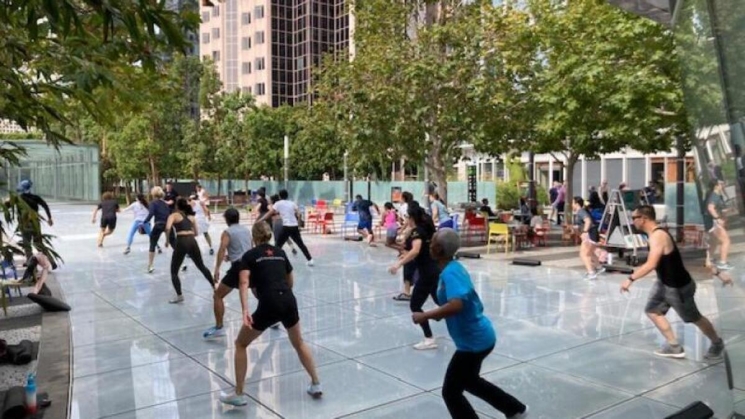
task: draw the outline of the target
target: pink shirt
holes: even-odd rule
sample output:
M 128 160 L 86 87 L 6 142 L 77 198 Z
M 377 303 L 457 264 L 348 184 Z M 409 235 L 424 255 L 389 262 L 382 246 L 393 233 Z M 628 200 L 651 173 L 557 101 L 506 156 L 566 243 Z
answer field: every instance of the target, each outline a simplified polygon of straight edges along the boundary
M 397 227 L 397 216 L 395 212 L 396 211 L 390 210 L 386 212 L 384 219 L 384 225 L 386 229 Z

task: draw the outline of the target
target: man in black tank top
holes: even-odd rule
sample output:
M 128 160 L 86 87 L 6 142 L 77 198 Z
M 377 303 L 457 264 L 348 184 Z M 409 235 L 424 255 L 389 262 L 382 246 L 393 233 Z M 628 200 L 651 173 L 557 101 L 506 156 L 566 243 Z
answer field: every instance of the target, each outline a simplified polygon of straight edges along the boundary
M 683 263 L 682 257 L 671 235 L 657 225 L 655 209 L 651 206 L 645 205 L 637 208 L 632 215 L 633 226 L 649 236 L 649 256 L 646 262 L 630 275 L 621 285 L 621 292 L 628 292 L 634 281 L 642 278 L 655 270 L 658 278 L 651 290 L 645 312 L 668 342 L 654 353 L 659 356 L 677 358 L 685 358 L 685 352 L 682 345 L 680 345 L 665 315 L 671 306 L 685 323 L 693 323 L 713 342 L 704 358 L 708 360 L 721 360 L 724 347 L 723 341 L 718 335 L 710 321 L 699 312 L 694 299 L 696 285 Z

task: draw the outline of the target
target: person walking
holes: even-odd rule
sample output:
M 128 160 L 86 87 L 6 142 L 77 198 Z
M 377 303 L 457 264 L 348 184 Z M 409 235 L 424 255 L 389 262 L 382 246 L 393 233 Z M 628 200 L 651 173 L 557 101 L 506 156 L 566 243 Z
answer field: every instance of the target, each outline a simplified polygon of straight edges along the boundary
M 19 208 L 19 221 L 22 239 L 22 247 L 28 262 L 33 256 L 33 249 L 35 245 L 43 243 L 40 220 L 39 207 L 43 208 L 46 214 L 48 226 L 52 227 L 54 223 L 52 217 L 49 206 L 44 199 L 35 194 L 31 193 L 33 182 L 29 179 L 25 179 L 19 182 L 16 190 L 24 202 L 31 212 L 27 212 L 24 207 Z M 53 266 L 56 267 L 53 261 Z
M 98 211 L 101 211 L 100 230 L 98 235 L 97 244 L 98 248 L 103 247 L 103 242 L 105 237 L 112 234 L 116 228 L 117 220 L 117 213 L 120 212 L 120 207 L 118 201 L 111 192 L 106 192 L 102 195 L 102 199 L 101 201 L 94 210 L 92 216 L 92 224 L 95 224 Z
M 213 277 L 217 280 L 220 276 L 220 268 L 224 259 L 230 262 L 230 267 L 225 275 L 218 285 L 213 295 L 213 301 L 215 321 L 215 326 L 210 328 L 202 334 L 205 339 L 224 336 L 223 319 L 225 310 L 224 299 L 232 290 L 239 288 L 239 274 L 242 269 L 241 258 L 252 246 L 252 238 L 251 231 L 246 227 L 239 224 L 240 215 L 237 209 L 229 208 L 224 213 L 224 218 L 228 227 L 222 233 L 215 263 Z
M 215 281 L 210 272 L 204 264 L 202 257 L 196 238 L 199 231 L 196 222 L 195 215 L 190 205 L 185 198 L 177 198 L 176 203 L 176 211 L 169 216 L 166 225 L 166 231 L 174 230 L 176 237 L 174 244 L 174 250 L 171 261 L 171 277 L 176 296 L 169 301 L 171 303 L 180 303 L 184 301 L 181 288 L 181 284 L 178 274 L 185 257 L 188 255 L 210 284 L 213 290 L 215 286 Z
M 134 213 L 134 220 L 128 234 L 127 242 L 127 246 L 124 251 L 125 256 L 131 252 L 131 247 L 134 237 L 137 232 L 150 236 L 151 232 L 151 226 L 149 222 L 145 224 L 145 220 L 149 214 L 149 204 L 143 194 L 137 194 L 136 199 L 133 203 L 123 210 L 124 212 L 131 211 Z M 159 246 L 157 246 L 159 252 L 162 252 Z
M 158 242 L 162 234 L 166 232 L 166 244 L 175 242 L 175 238 L 171 230 L 166 230 L 167 222 L 171 213 L 170 209 L 163 199 L 165 194 L 161 187 L 157 186 L 151 189 L 151 195 L 153 199 L 150 203 L 148 209 L 148 215 L 142 224 L 149 224 L 151 219 L 153 220 L 153 227 L 150 236 L 150 243 L 148 257 L 148 273 L 154 273 L 154 268 L 153 264 L 154 262 L 155 251 L 158 246 Z
M 562 225 L 562 215 L 565 209 L 566 191 L 564 185 L 560 182 L 555 182 L 556 192 L 556 198 L 551 202 L 552 210 L 552 214 L 555 213 L 556 215 L 556 225 Z
M 404 191 L 401 196 L 402 200 L 399 210 L 399 221 L 401 225 L 399 233 L 403 240 L 403 245 L 399 251 L 399 256 L 411 250 L 411 242 L 409 239 L 412 229 L 408 221 L 409 217 L 408 212 L 409 205 L 414 202 L 413 195 L 410 191 Z M 403 290 L 392 298 L 397 301 L 411 301 L 411 291 L 417 274 L 416 269 L 416 262 L 413 260 L 403 265 Z
M 410 302 L 410 309 L 412 313 L 423 312 L 422 308 L 428 297 L 432 298 L 437 305 L 437 284 L 439 273 L 439 269 L 436 263 L 431 257 L 429 250 L 431 240 L 436 230 L 432 220 L 418 203 L 414 201 L 408 204 L 408 223 L 412 230 L 407 239 L 406 247 L 411 250 L 400 256 L 398 261 L 388 269 L 391 274 L 395 274 L 403 266 L 414 260 L 419 277 L 414 287 Z M 437 344 L 428 322 L 425 320 L 420 323 L 424 336 L 424 340 L 414 345 L 414 349 L 420 350 L 437 349 Z
M 421 324 L 429 320 L 438 320 L 445 319 L 448 331 L 456 346 L 456 350 L 448 366 L 443 383 L 442 396 L 452 419 L 478 419 L 478 416 L 464 395 L 465 390 L 488 403 L 510 419 L 527 419 L 528 407 L 514 397 L 480 376 L 482 363 L 494 349 L 496 342 L 496 333 L 491 321 L 483 314 L 483 305 L 474 287 L 468 271 L 454 257 L 460 246 L 459 236 L 452 228 L 442 228 L 433 236 L 430 246 L 430 253 L 441 269 L 437 291 L 437 299 L 442 305 L 438 308 L 425 312 L 416 312 L 411 315 L 414 323 Z
M 715 245 L 709 255 L 713 255 L 715 250 L 719 249 L 719 261 L 715 264 L 718 270 L 724 271 L 733 269 L 733 266 L 728 263 L 728 257 L 731 241 L 729 234 L 726 228 L 726 222 L 724 218 L 725 202 L 723 195 L 723 182 L 715 179 L 710 182 L 708 197 L 706 203 L 705 223 L 710 236 L 714 237 L 715 241 Z
M 296 204 L 288 199 L 289 195 L 287 190 L 284 189 L 279 191 L 279 196 L 280 200 L 273 203 L 272 209 L 257 221 L 264 221 L 268 218 L 276 214 L 280 215 L 283 224 L 280 232 L 280 236 L 276 239 L 276 246 L 282 248 L 289 238 L 298 246 L 306 258 L 308 266 L 314 266 L 314 262 L 310 253 L 304 243 L 300 232 L 298 220 L 299 216 L 299 211 Z
M 632 213 L 632 221 L 635 228 L 649 236 L 649 255 L 647 261 L 624 280 L 620 288 L 621 293 L 628 292 L 633 284 L 653 271 L 657 273 L 657 279 L 651 289 L 645 309 L 646 314 L 665 338 L 666 343 L 653 353 L 662 357 L 685 358 L 685 352 L 665 316 L 671 307 L 685 323 L 694 323 L 712 342 L 704 358 L 708 360 L 717 360 L 722 358 L 724 343 L 709 320 L 700 313 L 695 302 L 696 284 L 685 267 L 681 254 L 671 235 L 657 224 L 654 206 L 644 205 L 639 207 Z
M 295 350 L 302 365 L 309 375 L 311 380 L 306 392 L 314 398 L 321 397 L 323 393 L 310 348 L 302 338 L 297 302 L 292 290 L 294 283 L 293 268 L 286 254 L 280 247 L 268 244 L 273 234 L 271 228 L 266 222 L 259 221 L 252 227 L 252 234 L 255 247 L 244 254 L 241 260 L 239 287 L 243 324 L 235 343 L 235 371 L 236 385 L 232 393 L 221 392 L 220 402 L 235 406 L 242 406 L 248 404 L 248 398 L 243 392 L 248 364 L 247 347 L 269 327 L 280 321 L 287 331 L 288 337 Z M 257 309 L 251 314 L 248 302 L 248 288 L 251 288 L 258 301 Z
M 590 280 L 597 279 L 597 276 L 604 271 L 596 255 L 596 251 L 599 237 L 598 228 L 589 212 L 585 207 L 583 198 L 579 197 L 573 197 L 572 207 L 575 220 L 574 224 L 580 233 L 581 242 L 579 252 L 579 256 L 583 263 L 586 269 L 585 279 Z

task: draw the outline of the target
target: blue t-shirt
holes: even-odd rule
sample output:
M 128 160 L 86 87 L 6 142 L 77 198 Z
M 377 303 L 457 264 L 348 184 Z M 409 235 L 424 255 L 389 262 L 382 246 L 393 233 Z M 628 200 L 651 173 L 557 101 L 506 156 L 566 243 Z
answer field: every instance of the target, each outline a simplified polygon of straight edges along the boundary
M 470 276 L 464 266 L 456 261 L 450 261 L 441 273 L 437 292 L 438 302 L 444 304 L 453 299 L 460 299 L 463 304 L 462 310 L 455 315 L 446 318 L 447 328 L 458 350 L 468 352 L 482 352 L 494 346 L 496 342 L 496 333 L 490 320 L 483 315 L 483 305 L 473 286 Z
M 360 222 L 371 221 L 372 219 L 371 208 L 373 205 L 372 201 L 362 199 L 362 200 L 357 201 L 354 205 L 353 209 L 358 210 Z

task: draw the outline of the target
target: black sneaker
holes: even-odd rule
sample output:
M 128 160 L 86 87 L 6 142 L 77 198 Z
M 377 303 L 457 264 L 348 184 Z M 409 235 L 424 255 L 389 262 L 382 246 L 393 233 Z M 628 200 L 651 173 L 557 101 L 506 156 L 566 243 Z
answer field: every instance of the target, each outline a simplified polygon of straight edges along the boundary
M 209 250 L 209 254 L 212 255 L 214 255 L 214 251 L 211 247 Z
M 724 350 L 724 343 L 720 338 L 720 341 L 716 343 L 712 343 L 705 356 L 704 355 L 704 359 L 713 361 L 722 359 L 722 355 Z

